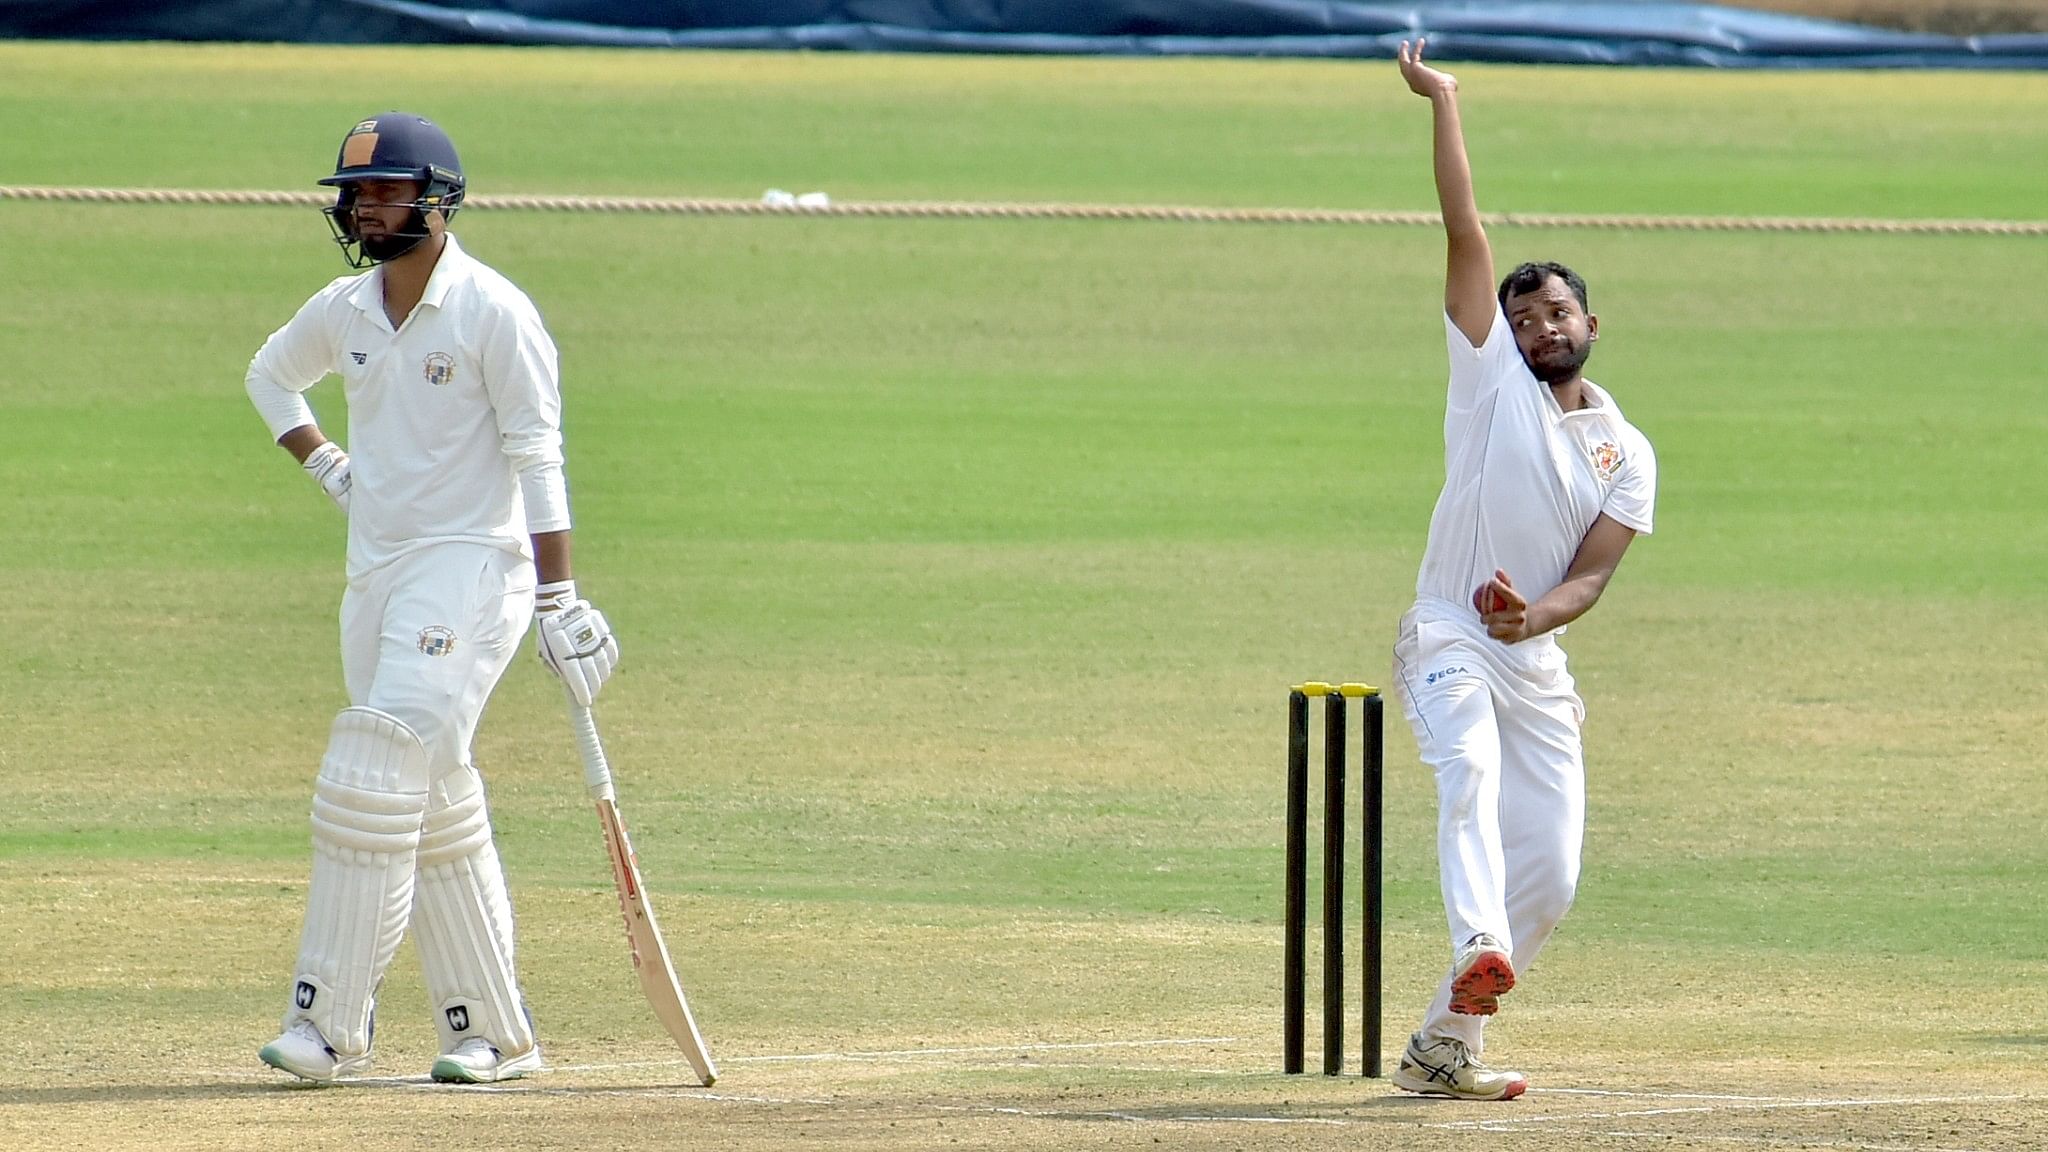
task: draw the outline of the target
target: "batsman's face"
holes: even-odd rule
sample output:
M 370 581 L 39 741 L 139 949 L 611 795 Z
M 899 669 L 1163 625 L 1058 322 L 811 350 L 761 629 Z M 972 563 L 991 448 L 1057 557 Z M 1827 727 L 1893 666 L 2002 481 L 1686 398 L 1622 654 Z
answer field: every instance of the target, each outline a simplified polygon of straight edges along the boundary
M 1523 357 L 1533 375 L 1546 384 L 1561 384 L 1579 376 L 1588 360 L 1598 331 L 1597 316 L 1587 313 L 1563 278 L 1553 275 L 1541 288 L 1528 293 L 1508 296 L 1503 306 Z
M 424 192 L 423 186 L 417 181 L 391 180 L 372 180 L 356 184 L 356 197 L 353 207 L 353 219 L 358 235 L 367 240 L 396 234 L 406 230 L 410 222 L 412 206 Z

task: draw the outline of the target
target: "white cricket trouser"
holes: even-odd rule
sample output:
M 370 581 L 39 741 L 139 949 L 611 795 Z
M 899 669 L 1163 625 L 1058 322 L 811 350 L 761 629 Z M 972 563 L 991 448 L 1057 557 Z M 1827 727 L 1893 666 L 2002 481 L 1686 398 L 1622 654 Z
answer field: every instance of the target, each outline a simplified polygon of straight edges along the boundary
M 512 913 L 484 802 L 483 783 L 471 759 L 472 740 L 488 697 L 515 654 L 532 617 L 535 580 L 532 563 L 515 553 L 481 544 L 446 543 L 414 551 L 348 588 L 342 603 L 342 664 L 350 701 L 398 717 L 419 736 L 428 756 L 429 789 L 419 852 L 417 895 L 409 914 L 445 1052 L 470 1035 L 482 1036 L 508 1055 L 529 1049 L 534 1042 L 515 974 Z
M 1508 946 L 1516 974 L 1524 974 L 1572 902 L 1579 871 L 1585 812 L 1581 734 L 1583 707 L 1566 668 L 1565 654 L 1551 636 L 1507 646 L 1489 637 L 1472 608 L 1426 599 L 1404 616 L 1395 650 L 1394 683 L 1424 761 L 1435 770 L 1439 808 L 1438 851 L 1441 884 L 1453 952 L 1478 933 L 1490 933 Z M 1476 1054 L 1483 1050 L 1484 1017 L 1450 1013 L 1450 981 L 1448 967 L 1422 1025 L 1423 1034 L 1461 1039 Z
M 344 681 L 352 705 L 372 707 L 402 720 L 419 736 L 429 755 L 430 777 L 437 781 L 456 769 L 471 770 L 470 747 L 486 701 L 517 649 L 532 617 L 534 578 L 531 562 L 505 549 L 463 542 L 433 545 L 408 554 L 347 587 L 341 606 L 341 652 Z

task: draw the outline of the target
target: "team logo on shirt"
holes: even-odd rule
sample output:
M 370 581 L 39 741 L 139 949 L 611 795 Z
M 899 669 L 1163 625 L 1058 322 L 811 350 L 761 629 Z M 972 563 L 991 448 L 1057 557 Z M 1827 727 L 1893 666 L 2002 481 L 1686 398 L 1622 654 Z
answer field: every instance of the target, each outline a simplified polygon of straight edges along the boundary
M 436 352 L 427 356 L 423 365 L 424 378 L 431 384 L 438 387 L 448 385 L 454 379 L 456 367 L 453 357 L 443 352 Z
M 1593 449 L 1591 455 L 1593 465 L 1600 478 L 1604 481 L 1612 482 L 1621 459 L 1620 449 L 1613 441 L 1605 441 Z
M 348 353 L 354 364 L 360 366 L 366 364 L 367 358 L 367 353 L 363 352 L 352 351 Z
M 457 639 L 452 630 L 442 626 L 430 626 L 419 631 L 417 644 L 420 651 L 431 657 L 438 657 L 450 654 L 455 648 Z

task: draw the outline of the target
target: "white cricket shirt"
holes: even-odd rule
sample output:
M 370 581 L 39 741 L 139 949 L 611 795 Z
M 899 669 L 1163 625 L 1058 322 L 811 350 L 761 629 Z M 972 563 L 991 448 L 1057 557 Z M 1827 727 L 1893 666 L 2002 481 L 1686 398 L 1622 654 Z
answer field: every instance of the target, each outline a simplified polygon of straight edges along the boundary
M 1527 368 L 1505 314 L 1497 308 L 1485 344 L 1477 349 L 1446 315 L 1450 381 L 1445 423 L 1446 479 L 1433 513 L 1417 587 L 1418 598 L 1444 601 L 1470 612 L 1471 595 L 1499 569 L 1506 571 L 1516 589 L 1532 604 L 1561 582 L 1586 534 L 1601 512 L 1644 535 L 1651 533 L 1657 466 L 1648 439 L 1627 422 L 1609 394 L 1588 381 L 1585 385 L 1586 408 L 1563 412 L 1550 390 Z
M 301 394 L 330 373 L 341 376 L 349 409 L 346 449 L 352 461 L 347 572 L 351 581 L 423 546 L 452 541 L 481 542 L 530 556 L 529 534 L 570 527 L 562 468 L 557 351 L 530 299 L 503 276 L 466 254 L 450 234 L 416 309 L 395 332 L 384 314 L 381 267 L 333 281 L 267 340 L 250 365 L 245 385 L 274 437 L 315 421 Z

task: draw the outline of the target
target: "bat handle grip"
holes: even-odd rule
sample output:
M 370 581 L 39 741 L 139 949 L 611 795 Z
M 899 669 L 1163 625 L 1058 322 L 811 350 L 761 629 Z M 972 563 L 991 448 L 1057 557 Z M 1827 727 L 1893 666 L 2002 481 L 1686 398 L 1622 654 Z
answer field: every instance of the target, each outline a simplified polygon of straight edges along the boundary
M 591 709 L 571 702 L 570 715 L 576 739 L 584 764 L 586 786 L 591 799 L 600 801 L 613 800 L 615 796 L 612 778 Z

